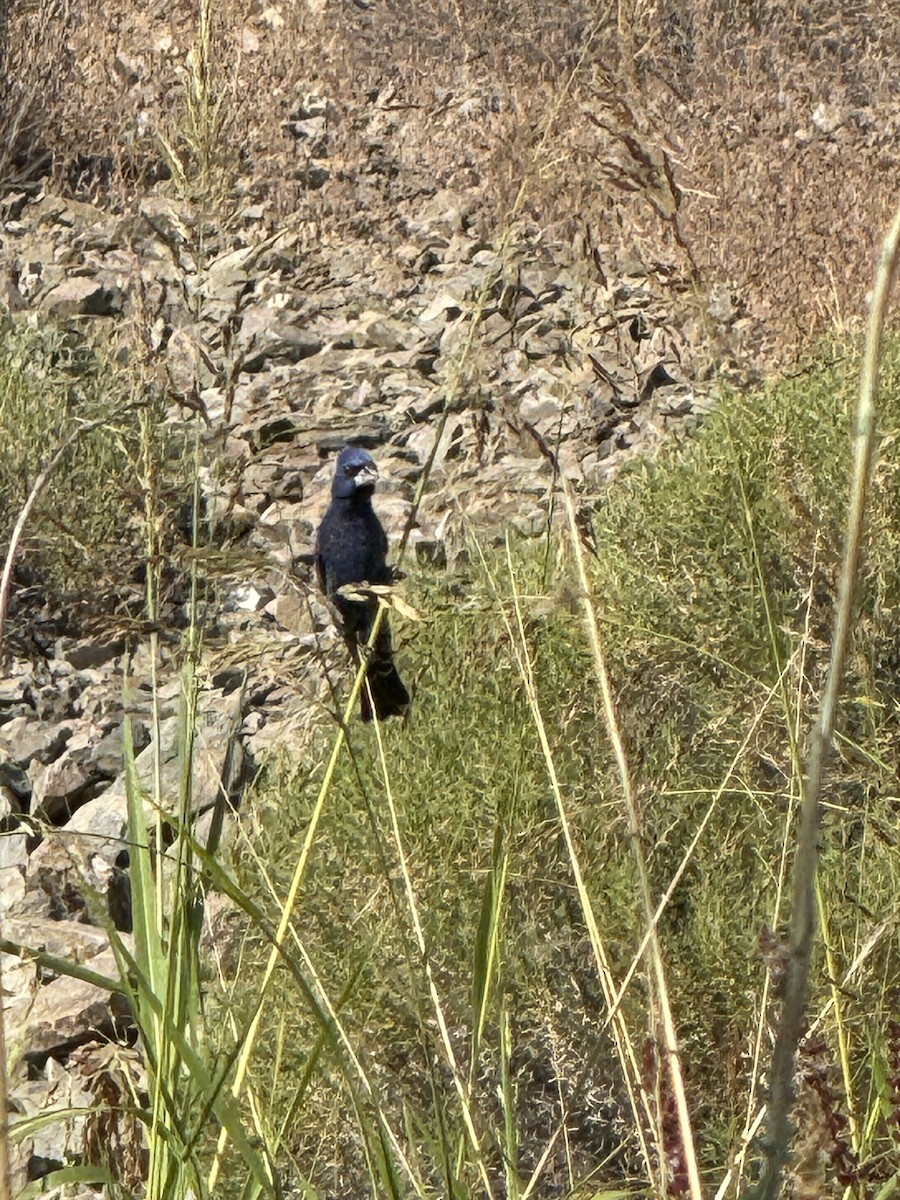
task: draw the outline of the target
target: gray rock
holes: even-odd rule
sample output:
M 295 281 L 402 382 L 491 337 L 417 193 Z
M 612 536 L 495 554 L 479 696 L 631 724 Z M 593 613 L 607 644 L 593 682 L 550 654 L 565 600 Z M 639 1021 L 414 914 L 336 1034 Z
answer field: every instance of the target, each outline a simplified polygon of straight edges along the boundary
M 41 764 L 48 764 L 60 756 L 72 732 L 72 722 L 63 722 L 55 724 L 46 724 L 32 717 L 17 717 L 0 726 L 0 755 L 5 755 L 10 763 L 21 768 L 27 768 L 34 761 Z
M 523 512 L 513 514 L 510 519 L 510 525 L 525 537 L 536 537 L 542 535 L 547 530 L 547 512 L 535 506 Z
M 41 304 L 42 309 L 48 314 L 58 318 L 85 316 L 101 317 L 119 315 L 124 311 L 124 297 L 118 289 L 108 288 L 96 279 L 81 276 L 69 278 L 53 288 L 44 298 Z
M 124 649 L 124 641 L 118 639 L 106 642 L 92 640 L 69 643 L 65 646 L 65 660 L 77 671 L 100 667 L 123 653 Z
M 190 240 L 195 222 L 193 213 L 189 204 L 159 195 L 149 195 L 141 198 L 139 208 L 140 214 L 152 231 L 159 236 L 166 245 L 178 246 Z
M 8 832 L 0 838 L 0 917 L 6 929 L 6 923 L 10 914 L 22 911 L 25 905 L 26 891 L 25 878 L 28 858 L 27 847 L 27 835 L 23 832 Z
M 353 340 L 356 347 L 381 349 L 392 351 L 402 351 L 410 348 L 418 339 L 418 332 L 398 320 L 378 314 L 362 314 Z
M 104 988 L 67 976 L 61 976 L 39 988 L 33 998 L 28 1019 L 28 1058 L 40 1062 L 50 1055 L 58 1055 L 84 1042 L 115 1036 L 115 1022 L 125 1016 L 124 1002 Z M 118 968 L 113 950 L 107 949 L 86 961 L 85 966 L 96 973 L 118 979 Z
M 300 595 L 294 592 L 279 595 L 266 606 L 265 611 L 284 629 L 298 636 L 310 632 L 312 624 L 309 608 Z
M 106 895 L 112 872 L 127 846 L 127 810 L 124 774 L 119 776 L 102 794 L 81 804 L 63 827 L 50 833 L 31 855 L 27 868 L 25 889 L 35 897 L 43 896 L 43 911 L 54 919 L 79 913 L 100 921 L 105 918 Z M 244 767 L 237 739 L 245 701 L 242 689 L 204 693 L 199 698 L 191 787 L 191 809 L 195 814 L 215 807 L 229 796 Z M 160 727 L 161 791 L 166 815 L 176 815 L 181 786 L 180 717 L 176 714 L 163 720 Z M 137 781 L 146 798 L 145 813 L 149 825 L 156 821 L 156 812 L 152 802 L 156 769 L 156 751 L 152 742 L 135 758 Z
M 166 368 L 173 391 L 180 396 L 191 395 L 194 391 L 205 389 L 218 380 L 215 365 L 203 343 L 202 336 L 196 329 L 186 328 L 178 328 L 172 334 L 166 348 Z
M 69 1110 L 89 1108 L 95 1099 L 78 1071 L 70 1071 L 51 1058 L 47 1062 L 40 1077 L 17 1082 L 10 1090 L 11 1115 L 10 1120 L 11 1132 L 21 1120 L 55 1112 L 61 1114 L 56 1120 L 35 1123 L 32 1131 L 26 1139 L 26 1172 L 31 1181 L 39 1179 L 56 1167 L 81 1161 L 83 1152 L 82 1139 L 86 1116 L 84 1112 L 74 1113 Z
M 4 926 L 4 934 L 10 941 L 33 950 L 44 950 L 57 957 L 74 962 L 84 963 L 98 955 L 110 946 L 109 938 L 104 928 L 71 921 L 42 918 L 13 916 L 6 919 Z
M 532 424 L 547 420 L 558 420 L 561 410 L 560 402 L 553 396 L 540 391 L 538 394 L 525 396 L 519 405 L 519 413 L 522 419 Z
M 320 354 L 324 344 L 317 334 L 282 321 L 272 320 L 271 323 L 260 329 L 254 336 L 244 361 L 243 368 L 246 372 L 253 374 L 258 373 L 271 360 L 285 361 L 291 363 L 297 363 Z
M 109 776 L 104 775 L 95 759 L 94 744 L 99 741 L 100 731 L 95 727 L 80 728 L 70 737 L 63 753 L 46 764 L 39 762 L 32 767 L 32 812 L 39 812 L 49 823 L 56 824 L 94 796 L 109 783 Z
M 0 715 L 4 708 L 10 708 L 23 702 L 33 683 L 33 678 L 31 669 L 17 662 L 14 666 L 15 673 L 8 676 L 0 681 Z

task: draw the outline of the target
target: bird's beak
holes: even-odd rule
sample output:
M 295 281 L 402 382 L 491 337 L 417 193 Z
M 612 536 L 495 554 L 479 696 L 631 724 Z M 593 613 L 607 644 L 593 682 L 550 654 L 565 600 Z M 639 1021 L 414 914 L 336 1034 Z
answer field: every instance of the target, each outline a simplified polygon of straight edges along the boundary
M 378 478 L 378 472 L 375 465 L 371 464 L 361 468 L 354 478 L 354 482 L 357 489 L 376 485 Z

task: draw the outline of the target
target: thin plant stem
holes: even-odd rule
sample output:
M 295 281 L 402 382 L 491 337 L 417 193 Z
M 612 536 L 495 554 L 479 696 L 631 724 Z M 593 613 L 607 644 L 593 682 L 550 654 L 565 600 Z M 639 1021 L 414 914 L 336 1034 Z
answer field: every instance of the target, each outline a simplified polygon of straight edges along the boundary
M 374 724 L 380 765 L 390 817 L 392 834 L 401 870 L 409 910 L 444 1050 L 459 1100 L 467 1135 L 475 1157 L 476 1166 L 486 1195 L 490 1197 L 493 1193 L 473 1117 L 469 1093 L 453 1048 L 452 1041 L 432 970 L 400 830 L 380 724 L 376 717 Z
M 7 1063 L 5 1035 L 5 1017 L 3 999 L 5 994 L 2 983 L 2 962 L 0 962 L 0 1200 L 11 1200 L 9 1161 L 9 1128 L 8 1115 L 9 1111 L 8 1096 Z
M 652 930 L 649 943 L 650 961 L 661 1018 L 662 1046 L 677 1114 L 683 1156 L 692 1200 L 702 1200 L 702 1191 L 690 1117 L 684 1085 L 676 1030 L 670 1002 L 662 951 L 654 921 L 654 908 L 647 867 L 641 843 L 640 820 L 627 760 L 617 720 L 590 583 L 586 570 L 582 545 L 574 505 L 568 483 L 563 476 L 562 484 L 570 535 L 582 592 L 581 597 L 597 679 L 599 683 L 608 733 L 616 761 L 626 808 L 630 839 L 634 856 L 648 932 Z
M 871 308 L 857 410 L 853 477 L 830 663 L 819 714 L 812 731 L 795 857 L 789 957 L 784 988 L 784 999 L 772 1062 L 767 1137 L 767 1160 L 755 1200 L 777 1200 L 793 1134 L 791 1115 L 794 1102 L 793 1078 L 796 1049 L 803 1032 L 810 967 L 815 938 L 815 887 L 817 870 L 822 780 L 831 745 L 851 630 L 858 582 L 866 501 L 877 440 L 875 422 L 875 400 L 882 339 L 900 243 L 900 212 L 898 208 L 882 248 Z
M 651 1183 L 656 1186 L 654 1157 L 650 1152 L 646 1131 L 654 1125 L 633 1042 L 621 1009 L 614 1006 L 615 986 L 609 962 L 584 879 L 538 697 L 525 632 L 519 594 L 516 590 L 508 541 L 507 546 L 507 564 L 513 586 L 513 600 L 517 631 L 513 627 L 505 606 L 500 600 L 498 590 L 479 542 L 475 539 L 475 545 L 498 602 L 499 609 L 512 645 L 544 759 L 573 876 L 610 1019 L 611 1029 L 645 1166 Z

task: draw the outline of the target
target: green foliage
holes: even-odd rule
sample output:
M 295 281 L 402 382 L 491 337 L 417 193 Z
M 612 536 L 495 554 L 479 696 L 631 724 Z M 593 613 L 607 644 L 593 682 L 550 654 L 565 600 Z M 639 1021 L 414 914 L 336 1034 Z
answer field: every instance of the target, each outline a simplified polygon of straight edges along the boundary
M 689 855 L 660 927 L 703 1164 L 721 1169 L 761 1085 L 752 1053 L 760 1025 L 775 1015 L 764 981 L 786 912 L 782 897 L 799 785 L 798 752 L 824 672 L 848 480 L 849 411 L 855 395 L 856 363 L 850 353 L 831 366 L 748 397 L 727 397 L 696 437 L 632 468 L 610 491 L 595 516 L 597 548 L 594 582 L 621 722 L 642 804 L 642 839 L 658 897 Z M 552 1149 L 545 1170 L 556 1186 L 609 1160 L 598 1178 L 615 1184 L 636 1166 L 602 1002 L 536 737 L 498 606 L 509 605 L 512 584 L 499 560 L 465 578 L 414 574 L 407 587 L 426 620 L 399 650 L 404 668 L 417 683 L 413 721 L 384 728 L 385 755 L 431 969 L 469 1077 L 485 1161 L 516 1189 L 553 1137 L 560 1099 L 579 1131 Z M 419 1177 L 435 1188 L 477 1189 L 452 1084 L 436 1037 L 426 974 L 415 947 L 387 816 L 384 770 L 371 732 L 355 726 L 332 788 L 299 906 L 303 941 L 326 994 L 339 997 L 350 1044 L 364 1049 L 390 1122 L 410 1128 Z M 865 591 L 823 834 L 822 907 L 838 982 L 867 946 L 850 996 L 836 999 L 849 1037 L 853 1111 L 867 1112 L 872 1040 L 883 1036 L 895 935 L 878 923 L 891 915 L 900 864 L 891 832 L 898 720 L 889 692 L 897 649 L 892 609 L 897 591 L 896 473 L 890 454 L 900 420 L 900 347 L 894 344 L 884 365 L 882 417 L 886 448 L 876 473 Z M 644 929 L 621 809 L 564 552 L 549 591 L 541 590 L 546 555 L 523 546 L 517 558 L 515 588 L 524 595 L 540 704 L 585 877 L 616 979 L 624 977 Z M 264 908 L 286 888 L 315 790 L 287 756 L 267 769 L 252 803 L 262 834 L 240 865 L 240 878 Z M 283 1132 L 285 1153 L 326 1192 L 343 1170 L 365 1170 L 347 1141 L 336 1078 L 317 1068 Z M 270 1089 L 273 1039 L 262 1039 L 253 1071 L 266 1111 L 277 1112 L 285 1079 L 298 1076 L 316 1044 L 316 1021 L 286 980 L 267 1021 L 292 1027 L 292 1047 L 279 1046 L 279 1089 Z M 833 992 L 821 961 L 810 1011 L 822 1013 L 839 1080 Z M 623 1002 L 639 1041 L 654 1034 L 640 969 Z M 605 1124 L 591 1108 L 597 1084 L 610 1101 Z M 885 1146 L 886 1128 L 878 1114 L 868 1153 Z M 245 946 L 242 978 L 252 981 L 257 951 Z
M 0 463 L 0 542 L 5 542 L 39 472 L 80 423 L 90 423 L 111 412 L 121 400 L 102 380 L 100 364 L 90 347 L 79 337 L 63 331 L 5 330 L 0 348 L 0 440 L 5 448 Z M 117 490 L 122 487 L 128 461 L 114 428 L 102 428 L 75 442 L 58 467 L 52 488 L 45 489 L 27 529 L 23 551 L 29 563 L 64 589 L 96 577 L 110 544 L 118 540 L 116 527 L 122 518 L 121 504 L 115 503 Z
M 151 400 L 133 372 L 116 368 L 102 344 L 94 344 L 78 331 L 10 325 L 4 330 L 0 352 L 0 490 L 0 546 L 6 546 L 23 505 L 59 450 L 65 450 L 48 475 L 26 524 L 17 559 L 17 577 L 22 584 L 41 586 L 53 602 L 89 593 L 91 600 L 85 614 L 95 617 L 102 608 L 99 598 L 106 592 L 127 589 L 143 556 L 143 520 L 149 502 L 161 527 L 172 533 L 172 507 L 184 505 L 187 473 L 183 459 L 183 438 L 169 429 L 157 399 Z M 148 455 L 148 431 L 153 446 Z
M 523 624 L 540 708 L 571 836 L 614 982 L 628 973 L 646 928 L 611 749 L 607 743 L 567 544 L 554 533 L 549 545 L 519 544 L 511 568 L 500 554 L 476 555 L 466 574 L 412 571 L 406 586 L 424 620 L 415 626 L 394 617 L 403 672 L 416 681 L 413 718 L 375 730 L 354 723 L 338 760 L 271 989 L 262 993 L 263 969 L 323 782 L 328 754 L 289 747 L 267 764 L 245 806 L 231 862 L 208 855 L 190 840 L 189 764 L 195 728 L 196 611 L 184 681 L 183 776 L 178 812 L 128 788 L 135 933 L 133 953 L 118 940 L 123 987 L 137 1018 L 150 1076 L 138 1118 L 149 1132 L 152 1194 L 230 1197 L 270 1191 L 269 1167 L 305 1195 L 457 1196 L 484 1194 L 486 1182 L 508 1194 L 647 1195 L 646 1170 L 638 1152 L 606 1006 L 542 751 L 505 614 L 524 606 Z M 849 417 L 857 366 L 853 356 L 755 395 L 727 397 L 695 437 L 629 469 L 593 514 L 597 558 L 590 569 L 620 722 L 641 806 L 640 837 L 655 898 L 680 878 L 658 923 L 702 1165 L 718 1182 L 747 1121 L 756 1117 L 776 1004 L 776 981 L 803 745 L 825 668 L 848 483 Z M 820 879 L 824 953 L 818 955 L 810 1012 L 831 1052 L 829 1086 L 840 1109 L 853 1108 L 861 1156 L 884 1183 L 893 1109 L 889 1083 L 899 867 L 896 826 L 898 475 L 893 461 L 900 416 L 900 346 L 892 345 L 883 369 L 883 452 L 874 478 L 869 547 L 851 670 L 827 792 Z M 203 998 L 198 950 L 198 889 L 202 875 L 236 907 L 244 939 L 219 947 L 220 986 Z M 146 557 L 158 570 L 164 511 L 149 413 L 137 423 L 135 448 L 115 423 L 109 446 L 139 465 Z M 638 965 L 621 1006 L 648 1077 L 643 1085 L 656 1103 L 656 1079 L 650 1069 L 658 1031 L 643 962 Z M 18 410 L 31 473 L 42 461 L 37 442 L 66 435 L 68 410 L 49 405 L 43 418 L 21 397 L 41 395 L 20 360 Z M 225 1088 L 258 1012 L 258 1035 L 240 1103 Z M 223 1126 L 229 1133 L 218 1179 L 208 1173 Z M 82 479 L 78 460 L 60 466 L 67 489 Z M 44 524 L 36 524 L 30 552 L 39 553 Z

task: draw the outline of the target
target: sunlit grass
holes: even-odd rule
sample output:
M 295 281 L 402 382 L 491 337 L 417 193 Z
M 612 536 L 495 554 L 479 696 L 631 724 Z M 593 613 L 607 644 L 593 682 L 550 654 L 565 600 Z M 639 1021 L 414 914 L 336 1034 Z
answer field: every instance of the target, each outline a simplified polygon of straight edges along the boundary
M 142 1026 L 151 1084 L 139 1114 L 154 1149 L 154 1191 L 206 1192 L 219 1126 L 229 1129 L 213 1194 L 231 1196 L 272 1191 L 269 1171 L 311 1195 L 662 1194 L 661 1156 L 678 1166 L 683 1148 L 660 1044 L 659 968 L 651 986 L 648 953 L 660 955 L 704 1192 L 727 1195 L 759 1169 L 758 1133 L 778 1002 L 778 968 L 805 734 L 824 678 L 849 477 L 850 411 L 859 362 L 846 347 L 837 365 L 749 396 L 727 397 L 697 437 L 627 471 L 590 514 L 597 546 L 580 580 L 571 541 L 554 531 L 548 544 L 510 543 L 509 553 L 469 546 L 469 564 L 444 573 L 412 569 L 405 586 L 423 621 L 394 620 L 402 669 L 416 685 L 412 719 L 373 730 L 351 723 L 343 746 L 323 712 L 323 742 L 281 749 L 247 796 L 228 855 L 215 862 L 193 843 L 186 809 L 174 809 L 176 840 L 161 861 L 132 794 L 132 871 L 142 943 L 121 956 L 124 989 Z M 892 343 L 883 368 L 881 419 L 885 450 L 873 478 L 868 555 L 835 758 L 828 776 L 818 892 L 824 947 L 814 963 L 810 1016 L 824 1040 L 828 1094 L 853 1120 L 853 1144 L 875 1180 L 889 1178 L 892 979 L 895 968 L 897 708 L 898 486 L 893 451 L 900 422 L 900 350 Z M 201 983 L 190 916 L 201 883 L 232 896 L 236 940 L 217 947 L 215 979 Z M 153 426 L 136 422 L 130 461 L 143 502 L 146 562 L 160 567 L 165 503 L 153 488 Z M 583 608 L 587 592 L 602 643 L 616 728 L 634 791 L 628 813 Z M 193 623 L 187 636 L 183 754 L 189 763 L 200 631 Z M 828 1132 L 803 1114 L 799 1136 L 829 1155 Z M 244 1051 L 248 1077 L 232 1101 L 233 1064 Z M 258 1008 L 258 1037 L 246 1036 Z
M 370 732 L 356 727 L 335 776 L 295 920 L 325 991 L 343 999 L 342 1023 L 352 1043 L 364 1050 L 392 1124 L 412 1137 L 418 1177 L 439 1189 L 449 1158 L 439 1145 L 465 1143 L 464 1116 L 444 1067 L 428 989 L 436 988 L 477 1118 L 478 1152 L 466 1175 L 466 1151 L 456 1151 L 454 1189 L 479 1192 L 477 1159 L 526 1181 L 549 1146 L 541 1171 L 557 1185 L 597 1169 L 608 1186 L 635 1186 L 641 1161 L 592 953 L 514 643 L 500 609 L 519 602 L 549 749 L 613 978 L 627 979 L 645 930 L 613 762 L 594 693 L 588 644 L 570 599 L 578 590 L 565 546 L 556 547 L 556 575 L 543 591 L 544 554 L 523 545 L 514 555 L 512 577 L 500 561 L 469 567 L 465 579 L 414 574 L 407 586 L 425 620 L 399 652 L 417 687 L 413 720 L 384 728 L 381 754 Z M 784 886 L 797 788 L 796 751 L 823 668 L 821 645 L 831 614 L 834 575 L 824 569 L 845 505 L 849 398 L 855 386 L 852 354 L 839 369 L 726 403 L 697 441 L 622 479 L 594 520 L 599 548 L 592 574 L 622 734 L 632 760 L 652 896 L 671 894 L 658 922 L 702 1168 L 716 1184 L 757 1111 L 747 1101 L 764 1080 L 776 1002 L 767 982 L 768 929 L 784 920 Z M 883 1059 L 893 935 L 882 933 L 853 977 L 855 994 L 838 1012 L 829 976 L 843 977 L 890 906 L 899 863 L 886 831 L 893 808 L 892 707 L 881 683 L 896 655 L 896 635 L 882 598 L 896 594 L 891 465 L 881 462 L 870 526 L 888 539 L 873 546 L 843 736 L 845 751 L 835 766 L 823 840 L 821 897 L 830 957 L 816 967 L 813 1008 L 823 1013 L 840 1092 L 840 1055 L 855 1086 L 866 1092 Z M 287 756 L 266 770 L 253 800 L 259 854 L 275 892 L 309 814 L 309 785 Z M 307 1085 L 308 1106 L 283 1134 L 294 1158 L 327 1181 L 355 1160 L 326 1070 Z M 623 995 L 622 1012 L 643 1056 L 655 1033 L 640 963 Z M 269 1019 L 283 1023 L 293 1004 L 298 1065 L 315 1041 L 315 1026 L 283 981 Z M 885 422 L 900 413 L 895 346 L 885 370 Z M 397 830 L 415 899 L 416 923 L 403 901 Z M 239 853 L 238 878 L 266 905 L 250 859 Z M 264 1036 L 252 1074 L 266 1100 L 268 1044 Z M 598 1088 L 609 1102 L 606 1122 L 589 1119 Z M 808 431 L 815 447 L 816 471 L 802 465 Z M 252 984 L 254 951 L 247 945 L 241 978 Z

